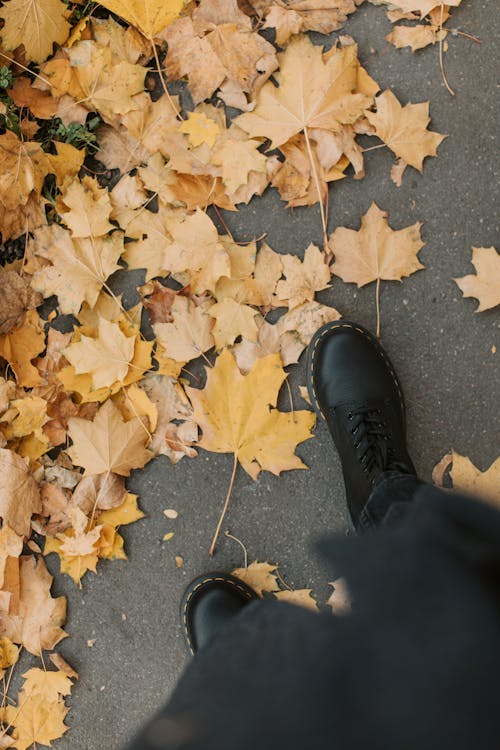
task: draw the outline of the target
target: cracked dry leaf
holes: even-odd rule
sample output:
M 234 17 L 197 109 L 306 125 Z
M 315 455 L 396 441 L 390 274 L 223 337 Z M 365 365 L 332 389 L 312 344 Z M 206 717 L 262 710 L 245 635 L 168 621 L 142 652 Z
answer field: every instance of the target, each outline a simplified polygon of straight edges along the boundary
M 315 245 L 310 244 L 305 252 L 303 261 L 294 255 L 281 255 L 285 279 L 278 282 L 276 290 L 276 296 L 279 301 L 288 305 L 292 309 L 307 301 L 313 301 L 315 297 L 315 292 L 326 289 L 330 283 L 331 273 L 323 253 Z
M 135 419 L 125 422 L 116 406 L 109 399 L 100 408 L 93 421 L 72 416 L 68 421 L 68 434 L 74 444 L 66 451 L 75 465 L 85 468 L 85 475 L 113 472 L 122 476 L 129 476 L 131 469 L 141 468 L 152 458 L 152 454 L 145 446 L 148 440 L 148 434 L 141 420 Z
M 3 49 L 12 51 L 22 44 L 25 50 L 26 58 L 30 61 L 41 63 L 51 55 L 54 42 L 62 45 L 68 37 L 70 26 L 66 19 L 67 7 L 62 0 L 7 0 L 0 9 L 0 18 L 4 20 L 4 26 L 0 33 Z
M 213 321 L 210 316 L 212 304 L 209 302 L 197 305 L 191 300 L 177 294 L 170 308 L 171 322 L 162 322 L 154 324 L 154 329 L 157 339 L 164 348 L 167 355 L 178 362 L 186 363 L 200 356 L 214 346 L 214 338 L 212 334 Z
M 397 48 L 402 48 L 407 46 L 411 47 L 412 53 L 429 45 L 434 44 L 445 39 L 448 33 L 448 29 L 443 29 L 442 25 L 450 16 L 449 12 L 443 12 L 441 15 L 441 8 L 437 8 L 429 14 L 429 23 L 420 23 L 413 26 L 401 25 L 394 26 L 392 31 L 385 39 Z
M 241 304 L 228 297 L 221 302 L 214 304 L 209 311 L 209 315 L 215 319 L 215 321 L 212 332 L 216 347 L 219 350 L 232 345 L 239 336 L 241 336 L 250 341 L 256 341 L 258 330 L 255 318 L 257 311 L 248 305 Z
M 258 93 L 256 109 L 252 112 L 241 115 L 233 122 L 254 137 L 269 138 L 272 142 L 272 148 L 279 147 L 299 133 L 312 128 L 338 132 L 342 125 L 354 123 L 373 102 L 373 97 L 358 92 L 358 77 L 359 65 L 356 45 L 334 48 L 324 54 L 322 47 L 314 46 L 306 36 L 292 39 L 286 51 L 279 56 L 280 68 L 275 77 L 279 83 L 278 88 L 268 81 Z
M 446 136 L 426 129 L 430 121 L 429 110 L 429 102 L 423 102 L 415 104 L 409 103 L 402 107 L 393 93 L 388 89 L 376 97 L 375 102 L 377 108 L 376 112 L 367 111 L 366 116 L 368 120 L 375 129 L 376 134 L 397 156 L 422 173 L 424 159 L 428 156 L 436 156 L 438 147 Z
M 153 39 L 178 17 L 184 5 L 184 0 L 99 0 L 101 5 L 122 18 L 135 27 L 149 40 Z
M 276 325 L 279 332 L 281 357 L 284 367 L 297 362 L 300 356 L 316 331 L 323 325 L 334 320 L 338 320 L 341 316 L 339 312 L 331 306 L 323 305 L 316 301 L 309 301 L 291 310 L 281 317 Z
M 134 336 L 130 337 L 125 336 L 117 323 L 110 322 L 101 316 L 98 323 L 98 330 L 96 338 L 81 335 L 80 341 L 70 344 L 63 353 L 67 360 L 73 365 L 75 374 L 90 374 L 92 379 L 92 388 L 97 389 L 110 386 L 116 382 L 123 382 L 128 372 L 134 353 L 136 340 Z
M 278 566 L 270 564 L 266 562 L 261 563 L 256 560 L 245 568 L 238 568 L 232 571 L 232 575 L 237 577 L 248 585 L 260 596 L 265 592 L 275 592 L 280 589 L 276 572 Z
M 41 319 L 35 310 L 31 309 L 27 311 L 24 322 L 21 327 L 0 336 L 0 358 L 4 358 L 11 366 L 15 374 L 18 385 L 22 387 L 36 387 L 45 383 L 32 363 L 33 359 L 45 349 L 45 334 Z
M 217 359 L 213 368 L 208 370 L 206 386 L 201 390 L 190 387 L 186 389 L 194 409 L 193 418 L 204 432 L 198 445 L 206 450 L 221 453 L 233 453 L 246 472 L 256 479 L 262 469 L 278 475 L 285 470 L 308 468 L 294 452 L 297 445 L 312 436 L 311 430 L 315 421 L 313 413 L 307 411 L 281 412 L 276 408 L 278 393 L 286 377 L 279 355 L 271 355 L 257 361 L 251 371 L 245 376 L 240 373 L 234 357 L 227 349 Z
M 12 330 L 19 327 L 23 324 L 28 309 L 36 307 L 41 303 L 41 295 L 32 288 L 26 279 L 14 271 L 8 271 L 0 266 L 0 287 L 1 291 L 0 302 L 0 335 L 7 334 Z
M 401 280 L 424 267 L 417 258 L 418 253 L 424 245 L 420 236 L 421 221 L 400 230 L 391 230 L 387 220 L 388 213 L 372 203 L 367 213 L 362 217 L 360 230 L 354 230 L 343 227 L 337 228 L 330 237 L 329 244 L 335 259 L 332 265 L 332 272 L 346 282 L 356 283 L 359 288 L 375 280 Z
M 57 296 L 60 309 L 63 314 L 78 314 L 84 301 L 92 308 L 96 303 L 100 292 L 110 275 L 120 268 L 117 262 L 124 249 L 122 232 L 116 232 L 106 237 L 74 237 L 71 232 L 56 224 L 41 228 L 34 233 L 33 250 L 36 255 L 47 259 L 51 263 L 35 273 L 31 285 L 46 298 L 53 294 Z
M 0 627 L 3 634 L 9 637 L 11 641 L 22 646 L 35 656 L 39 656 L 42 649 L 53 649 L 58 642 L 68 635 L 61 628 L 66 619 L 66 598 L 62 596 L 57 598 L 52 598 L 50 592 L 53 578 L 48 571 L 42 556 L 37 559 L 33 556 L 20 556 L 20 588 L 18 614 L 6 614 L 0 610 Z
M 493 308 L 500 304 L 500 255 L 494 247 L 472 247 L 472 263 L 477 273 L 454 279 L 465 297 L 474 297 L 478 300 L 479 304 L 475 312 L 479 312 Z
M 29 461 L 25 459 L 8 449 L 0 449 L 0 473 L 2 480 L 0 487 L 0 516 L 5 524 L 9 525 L 19 536 L 24 536 L 29 538 L 31 517 L 35 513 L 40 513 L 42 509 L 39 488 L 37 484 L 29 470 Z

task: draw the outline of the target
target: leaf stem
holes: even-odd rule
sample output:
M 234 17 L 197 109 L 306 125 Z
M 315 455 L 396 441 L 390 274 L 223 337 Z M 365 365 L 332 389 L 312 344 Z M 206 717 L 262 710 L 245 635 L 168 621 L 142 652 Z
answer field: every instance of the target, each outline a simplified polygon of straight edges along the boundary
M 455 96 L 455 91 L 451 87 L 448 82 L 445 71 L 444 67 L 443 56 L 443 36 L 442 38 L 443 25 L 444 3 L 441 1 L 440 8 L 439 38 L 439 59 L 441 74 L 445 85 L 448 91 L 451 95 Z
M 379 276 L 377 279 L 376 292 L 376 304 L 377 322 L 376 335 L 378 339 L 380 339 L 381 333 L 381 327 L 380 304 L 380 282 L 381 280 Z
M 183 118 L 175 105 L 171 96 L 167 88 L 166 82 L 163 75 L 163 71 L 160 64 L 158 53 L 156 46 L 153 40 L 149 40 L 151 41 L 152 49 L 161 83 L 165 94 L 166 95 L 171 106 L 174 111 L 177 118 L 182 122 Z
M 304 127 L 304 132 L 306 143 L 308 153 L 311 165 L 311 168 L 318 196 L 318 200 L 320 208 L 321 217 L 323 233 L 323 249 L 326 254 L 328 247 L 327 224 L 319 180 L 308 134 L 307 127 Z
M 237 455 L 238 454 L 234 453 L 234 457 L 233 468 L 231 478 L 222 513 L 219 520 L 211 545 L 209 552 L 210 556 L 214 556 L 216 545 L 225 516 L 228 508 L 231 495 L 234 483 L 237 467 Z

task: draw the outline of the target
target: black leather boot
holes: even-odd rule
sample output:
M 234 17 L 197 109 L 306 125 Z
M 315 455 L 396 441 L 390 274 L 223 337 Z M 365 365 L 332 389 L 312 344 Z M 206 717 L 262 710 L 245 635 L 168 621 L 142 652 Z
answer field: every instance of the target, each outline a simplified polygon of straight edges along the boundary
M 259 598 L 255 591 L 242 581 L 231 575 L 223 573 L 214 572 L 200 576 L 190 583 L 184 594 L 181 606 L 181 624 L 188 649 L 193 654 L 200 648 L 206 645 L 226 623 L 239 613 L 248 603 Z
M 348 506 L 353 524 L 357 529 L 359 517 L 372 491 L 373 485 L 382 472 L 392 470 L 415 475 L 415 469 L 406 448 L 405 404 L 400 383 L 388 356 L 376 338 L 360 325 L 343 319 L 325 325 L 315 333 L 309 347 L 307 365 L 307 383 L 311 400 L 316 410 L 326 421 L 341 459 Z

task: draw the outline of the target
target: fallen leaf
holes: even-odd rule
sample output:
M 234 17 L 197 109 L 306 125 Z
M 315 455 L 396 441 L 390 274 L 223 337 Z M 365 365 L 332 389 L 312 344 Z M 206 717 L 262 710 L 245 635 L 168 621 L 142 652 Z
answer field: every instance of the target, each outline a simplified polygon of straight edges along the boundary
M 72 417 L 68 422 L 68 433 L 73 443 L 68 453 L 75 464 L 85 469 L 85 475 L 112 472 L 127 477 L 133 468 L 142 468 L 153 456 L 145 447 L 148 435 L 141 420 L 135 419 L 125 423 L 119 411 L 111 401 L 106 401 L 93 421 Z
M 0 449 L 0 473 L 2 477 L 2 482 L 0 486 L 0 515 L 4 524 L 8 524 L 19 536 L 29 537 L 31 532 L 30 527 L 31 516 L 35 513 L 39 513 L 42 509 L 39 488 L 37 484 L 29 470 L 29 462 L 8 449 Z
M 225 349 L 217 359 L 214 367 L 207 372 L 206 387 L 202 390 L 189 387 L 186 390 L 194 409 L 193 417 L 204 433 L 198 445 L 206 450 L 221 453 L 233 453 L 248 474 L 256 479 L 261 470 L 267 470 L 279 475 L 281 471 L 306 467 L 294 453 L 296 445 L 311 437 L 311 429 L 315 421 L 312 412 L 300 411 L 284 413 L 275 408 L 280 388 L 286 377 L 278 355 L 271 355 L 258 361 L 248 375 L 241 375 L 232 354 Z
M 306 250 L 302 262 L 296 255 L 281 255 L 285 280 L 277 282 L 276 295 L 279 301 L 288 305 L 290 309 L 294 308 L 307 301 L 313 301 L 316 292 L 327 288 L 330 282 L 331 273 L 323 253 L 316 246 L 311 244 Z
M 23 324 L 27 310 L 38 306 L 41 302 L 41 295 L 35 292 L 31 287 L 26 279 L 14 271 L 7 271 L 0 265 L 0 287 L 2 290 L 2 294 L 0 298 L 0 335 L 8 334 L 12 330 L 19 327 Z
M 42 649 L 53 649 L 58 642 L 68 635 L 61 628 L 66 619 L 66 598 L 62 596 L 54 599 L 49 594 L 53 579 L 47 570 L 43 558 L 37 559 L 33 556 L 21 556 L 20 561 L 20 594 L 19 613 L 15 615 L 9 615 L 0 611 L 0 627 L 3 634 L 10 638 L 13 642 L 21 645 L 34 655 L 39 656 Z
M 87 373 L 91 374 L 93 388 L 109 387 L 117 381 L 123 383 L 133 357 L 135 348 L 135 337 L 128 337 L 123 334 L 118 324 L 100 317 L 98 325 L 98 334 L 95 339 L 82 334 L 79 342 L 70 344 L 64 351 L 64 355 L 73 366 L 77 375 Z
M 255 319 L 257 311 L 251 307 L 239 303 L 230 298 L 226 298 L 221 302 L 217 303 L 210 307 L 208 314 L 216 320 L 212 330 L 212 334 L 217 350 L 222 349 L 233 344 L 240 335 L 250 341 L 256 341 L 258 331 Z
M 58 670 L 62 672 L 72 679 L 79 680 L 79 675 L 68 663 L 59 653 L 55 652 L 49 655 L 50 660 Z
M 335 616 L 349 614 L 351 610 L 352 604 L 351 596 L 346 582 L 344 578 L 339 578 L 329 584 L 333 589 L 331 594 L 326 603 L 332 610 L 332 614 L 337 615 Z
M 462 291 L 464 297 L 474 297 L 478 299 L 479 304 L 475 312 L 479 312 L 493 308 L 500 304 L 500 255 L 494 247 L 472 247 L 472 263 L 477 273 L 459 278 L 455 278 L 454 280 Z
M 99 520 L 102 524 L 116 527 L 132 523 L 146 516 L 138 507 L 138 498 L 135 494 L 128 493 L 123 504 L 115 508 L 103 511 L 99 516 Z
M 25 0 L 8 0 L 0 10 L 0 16 L 4 21 L 4 26 L 1 32 L 3 48 L 7 50 L 13 50 L 22 44 L 28 60 L 40 63 L 52 54 L 53 43 L 62 45 L 68 37 L 70 26 L 66 18 L 67 7 L 62 0 L 30 0 L 27 4 Z
M 142 0 L 103 0 L 99 3 L 112 12 L 123 18 L 142 32 L 147 38 L 151 40 L 167 27 L 180 13 L 184 5 L 184 0 Z
M 75 179 L 67 185 L 60 198 L 61 207 L 59 211 L 61 218 L 71 231 L 73 238 L 95 238 L 106 234 L 115 228 L 109 221 L 112 208 L 108 190 L 99 187 L 97 180 L 87 176 L 81 180 Z
M 475 496 L 497 507 L 500 507 L 500 457 L 496 459 L 486 471 L 482 472 L 475 466 L 469 458 L 452 451 L 452 467 L 450 473 L 454 490 Z
M 270 138 L 273 148 L 279 147 L 295 135 L 305 130 L 313 128 L 337 131 L 342 124 L 353 123 L 372 102 L 372 98 L 356 91 L 358 80 L 358 63 L 356 45 L 339 48 L 334 47 L 324 55 L 322 48 L 312 44 L 306 36 L 292 40 L 284 53 L 279 56 L 280 70 L 275 76 L 279 83 L 278 89 L 270 82 L 265 83 L 257 97 L 257 106 L 253 112 L 240 115 L 234 122 L 254 137 Z
M 154 330 L 158 340 L 164 348 L 168 356 L 179 362 L 185 363 L 200 356 L 214 346 L 212 311 L 213 307 L 210 303 L 197 305 L 191 300 L 185 297 L 176 295 L 170 309 L 172 322 L 156 323 Z
M 273 597 L 280 601 L 283 601 L 295 605 L 300 606 L 312 611 L 316 612 L 320 611 L 318 605 L 312 594 L 312 589 L 300 589 L 298 590 L 286 590 L 277 592 L 273 594 Z
M 237 577 L 249 586 L 260 596 L 265 592 L 275 592 L 279 590 L 278 578 L 275 572 L 277 569 L 277 565 L 272 565 L 266 562 L 261 563 L 256 560 L 245 568 L 238 568 L 232 571 L 232 575 Z
M 391 280 L 402 280 L 403 276 L 408 276 L 424 267 L 417 258 L 417 254 L 424 245 L 420 235 L 421 222 L 400 230 L 391 230 L 387 220 L 388 214 L 373 203 L 361 220 L 361 227 L 359 231 L 341 227 L 337 228 L 330 237 L 329 244 L 335 259 L 331 271 L 346 282 L 354 282 L 360 287 L 378 279 Z
M 162 541 L 167 541 L 171 540 L 174 536 L 174 532 L 168 532 L 163 536 Z
M 211 148 L 215 145 L 217 138 L 221 132 L 219 127 L 215 121 L 202 112 L 188 112 L 188 117 L 179 126 L 179 131 L 188 135 L 190 145 L 195 148 L 205 143 Z
M 421 172 L 423 168 L 423 161 L 428 156 L 436 156 L 438 146 L 446 136 L 426 129 L 430 121 L 429 112 L 429 102 L 414 104 L 408 103 L 403 108 L 391 90 L 386 90 L 375 98 L 377 112 L 366 111 L 366 116 L 369 122 L 374 126 L 376 135 L 400 158 Z

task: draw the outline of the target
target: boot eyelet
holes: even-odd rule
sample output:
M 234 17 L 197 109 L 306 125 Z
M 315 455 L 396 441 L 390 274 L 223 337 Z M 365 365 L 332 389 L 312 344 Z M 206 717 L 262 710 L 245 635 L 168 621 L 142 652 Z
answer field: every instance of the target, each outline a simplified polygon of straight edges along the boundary
M 359 447 L 360 443 L 358 442 L 356 443 L 354 443 L 354 448 L 357 449 Z
M 353 417 L 353 415 L 350 411 L 347 416 L 349 421 L 352 421 Z

